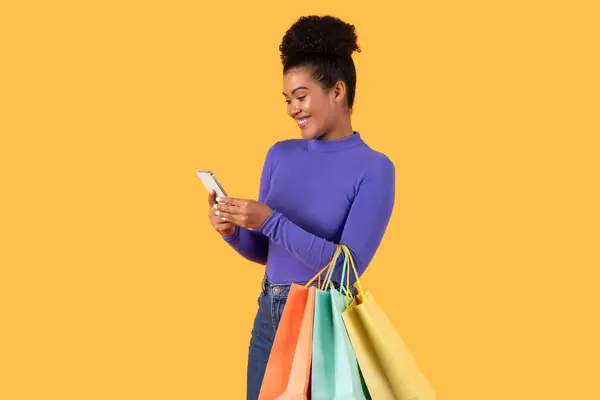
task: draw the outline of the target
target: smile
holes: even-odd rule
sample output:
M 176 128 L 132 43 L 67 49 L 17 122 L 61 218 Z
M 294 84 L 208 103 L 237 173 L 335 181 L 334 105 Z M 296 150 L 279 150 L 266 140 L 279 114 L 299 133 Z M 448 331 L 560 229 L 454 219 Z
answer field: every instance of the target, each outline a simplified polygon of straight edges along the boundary
M 304 117 L 306 118 L 298 119 L 297 118 L 297 122 L 300 128 L 304 128 L 308 123 L 311 117 Z

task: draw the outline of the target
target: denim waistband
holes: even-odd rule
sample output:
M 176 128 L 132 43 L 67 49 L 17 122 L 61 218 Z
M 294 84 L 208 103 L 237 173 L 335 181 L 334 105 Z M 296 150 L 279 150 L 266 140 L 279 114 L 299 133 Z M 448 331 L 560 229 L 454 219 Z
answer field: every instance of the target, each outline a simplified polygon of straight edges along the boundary
M 262 281 L 262 290 L 264 294 L 280 297 L 287 297 L 291 288 L 292 283 L 286 284 L 280 284 L 270 281 L 266 274 L 265 274 Z M 340 286 L 338 282 L 332 281 L 334 288 L 339 291 L 340 290 Z M 295 284 L 303 286 L 309 281 L 304 281 L 302 282 L 294 282 Z M 356 288 L 352 287 L 350 292 L 356 295 L 358 292 Z M 309 285 L 312 286 L 317 287 L 319 282 L 316 280 Z

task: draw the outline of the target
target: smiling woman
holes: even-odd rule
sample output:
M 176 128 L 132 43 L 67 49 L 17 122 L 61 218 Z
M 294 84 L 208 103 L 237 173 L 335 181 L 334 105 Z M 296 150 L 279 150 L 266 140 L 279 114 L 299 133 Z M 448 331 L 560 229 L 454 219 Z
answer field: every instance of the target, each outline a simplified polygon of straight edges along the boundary
M 223 198 L 218 205 L 213 193 L 209 198 L 211 220 L 226 242 L 246 259 L 266 266 L 249 349 L 247 399 L 258 399 L 267 363 L 291 283 L 304 283 L 331 260 L 338 244 L 346 245 L 353 256 L 359 275 L 363 273 L 379 247 L 393 210 L 395 195 L 395 166 L 386 155 L 369 147 L 351 124 L 351 114 L 355 96 L 356 74 L 352 54 L 359 49 L 354 26 L 331 16 L 307 16 L 296 21 L 285 34 L 279 48 L 283 65 L 283 92 L 288 114 L 297 122 L 302 139 L 289 139 L 275 143 L 268 151 L 262 172 L 258 200 Z M 341 268 L 335 268 L 332 278 L 335 287 L 339 288 Z

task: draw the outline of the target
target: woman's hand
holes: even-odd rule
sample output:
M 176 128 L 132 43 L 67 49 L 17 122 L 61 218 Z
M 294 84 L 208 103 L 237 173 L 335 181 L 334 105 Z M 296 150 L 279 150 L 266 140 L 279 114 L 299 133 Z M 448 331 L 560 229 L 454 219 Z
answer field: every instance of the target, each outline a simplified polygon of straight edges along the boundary
M 224 236 L 233 236 L 235 233 L 235 227 L 232 223 L 223 221 L 220 216 L 217 215 L 214 206 L 216 203 L 215 199 L 216 195 L 215 191 L 213 190 L 209 193 L 208 202 L 210 207 L 209 212 L 209 218 L 213 226 L 217 232 Z
M 272 211 L 266 204 L 253 200 L 239 199 L 228 197 L 216 199 L 222 204 L 215 204 L 216 215 L 220 217 L 222 221 L 229 222 L 248 229 L 256 229 L 261 227 L 267 218 L 271 215 Z

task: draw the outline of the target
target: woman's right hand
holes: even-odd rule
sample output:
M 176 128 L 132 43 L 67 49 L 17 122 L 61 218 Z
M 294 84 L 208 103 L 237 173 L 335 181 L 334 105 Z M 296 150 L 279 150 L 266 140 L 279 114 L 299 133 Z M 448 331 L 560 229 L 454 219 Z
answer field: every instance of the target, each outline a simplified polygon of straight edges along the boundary
M 230 222 L 223 221 L 220 216 L 216 215 L 217 210 L 213 207 L 216 203 L 216 193 L 213 189 L 209 194 L 208 201 L 210 209 L 209 214 L 209 218 L 213 226 L 217 232 L 224 236 L 233 236 L 235 233 L 236 225 Z

